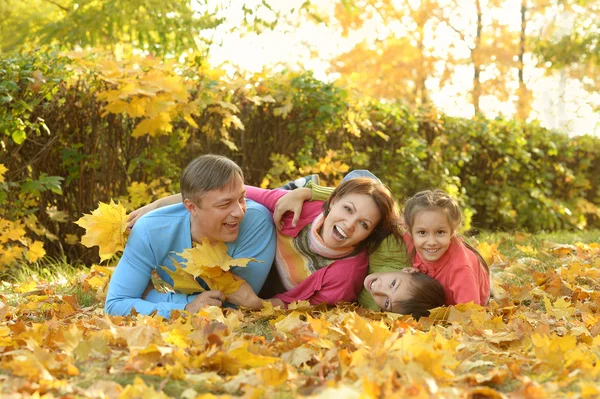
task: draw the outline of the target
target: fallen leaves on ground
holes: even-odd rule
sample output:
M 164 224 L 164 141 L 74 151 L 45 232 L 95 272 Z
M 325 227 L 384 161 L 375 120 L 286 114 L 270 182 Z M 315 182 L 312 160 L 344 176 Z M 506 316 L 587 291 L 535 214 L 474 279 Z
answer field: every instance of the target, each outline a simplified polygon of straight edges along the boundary
M 285 310 L 271 307 L 262 311 L 207 308 L 194 315 L 175 311 L 168 320 L 158 316 L 107 317 L 101 307 L 112 268 L 97 266 L 66 284 L 43 283 L 14 285 L 5 282 L 0 293 L 0 396 L 12 397 L 165 398 L 270 397 L 363 398 L 402 397 L 487 398 L 598 397 L 600 376 L 600 244 L 579 244 L 536 252 L 525 246 L 518 251 L 529 258 L 507 259 L 508 267 L 495 273 L 495 282 L 507 295 L 485 307 L 469 304 L 437 309 L 418 322 L 407 316 L 368 311 L 350 303 L 333 308 L 298 303 Z M 74 288 L 70 294 L 63 294 L 68 287 Z

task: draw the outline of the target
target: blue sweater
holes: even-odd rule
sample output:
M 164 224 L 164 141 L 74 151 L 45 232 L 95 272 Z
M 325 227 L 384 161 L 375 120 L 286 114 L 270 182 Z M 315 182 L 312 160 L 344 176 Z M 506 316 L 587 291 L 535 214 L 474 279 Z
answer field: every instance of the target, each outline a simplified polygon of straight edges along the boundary
M 175 254 L 192 247 L 190 225 L 190 214 L 182 203 L 155 210 L 142 217 L 135 225 L 129 237 L 123 254 L 113 274 L 109 286 L 105 306 L 106 313 L 113 315 L 128 315 L 134 307 L 138 313 L 149 314 L 157 310 L 162 317 L 169 317 L 172 309 L 183 310 L 187 304 L 195 299 L 196 295 L 188 295 L 177 293 L 160 293 L 153 289 L 144 300 L 140 299 L 150 280 L 152 272 L 155 268 L 161 278 L 170 284 L 174 283 L 172 279 L 160 266 L 165 266 L 175 270 L 171 256 L 181 263 L 183 259 Z M 262 288 L 274 259 L 276 244 L 275 230 L 270 212 L 263 206 L 247 199 L 247 211 L 240 225 L 239 234 L 235 242 L 227 243 L 229 255 L 235 258 L 254 258 L 265 263 L 251 262 L 244 268 L 232 268 L 233 273 L 245 279 L 257 294 Z

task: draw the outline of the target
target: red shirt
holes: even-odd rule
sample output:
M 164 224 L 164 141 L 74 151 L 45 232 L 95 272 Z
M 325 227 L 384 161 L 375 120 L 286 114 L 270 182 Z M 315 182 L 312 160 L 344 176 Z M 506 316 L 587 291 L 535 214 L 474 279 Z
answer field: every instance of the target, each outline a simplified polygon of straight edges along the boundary
M 453 237 L 449 247 L 439 260 L 432 262 L 427 262 L 420 257 L 419 253 L 415 251 L 413 261 L 413 267 L 435 279 L 443 286 L 446 298 L 446 305 L 473 302 L 480 305 L 485 305 L 488 301 L 490 293 L 490 281 L 489 274 L 479 260 L 475 253 L 466 247 L 460 239 Z M 410 234 L 405 233 L 403 238 L 407 246 L 407 252 L 411 253 L 415 247 Z
M 286 304 L 301 300 L 308 300 L 312 306 L 324 302 L 330 305 L 334 305 L 339 301 L 355 302 L 368 272 L 368 255 L 366 250 L 362 250 L 358 254 L 345 258 L 335 260 L 327 266 L 314 272 L 294 288 L 282 294 L 278 294 L 274 297 L 280 299 Z M 313 222 L 315 218 L 323 212 L 323 201 L 311 201 L 305 203 L 296 227 L 292 226 L 293 215 L 289 213 L 282 218 L 283 226 L 281 233 L 295 238 L 305 226 Z M 247 190 L 247 197 L 263 205 L 273 213 L 277 200 L 288 192 L 284 190 L 266 190 L 251 186 L 245 186 Z

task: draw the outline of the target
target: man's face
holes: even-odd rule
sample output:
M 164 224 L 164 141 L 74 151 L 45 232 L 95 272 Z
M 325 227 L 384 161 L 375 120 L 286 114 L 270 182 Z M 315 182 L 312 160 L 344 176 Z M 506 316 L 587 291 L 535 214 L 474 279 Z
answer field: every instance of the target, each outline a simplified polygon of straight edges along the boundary
M 231 242 L 236 240 L 239 232 L 239 227 L 246 211 L 246 203 L 245 199 L 246 191 L 242 179 L 239 175 L 235 174 L 231 181 L 220 189 L 210 191 L 202 195 L 197 204 L 189 199 L 185 199 L 184 204 L 191 214 L 191 223 L 192 239 L 197 241 L 201 238 L 207 239 L 212 243 L 220 241 Z

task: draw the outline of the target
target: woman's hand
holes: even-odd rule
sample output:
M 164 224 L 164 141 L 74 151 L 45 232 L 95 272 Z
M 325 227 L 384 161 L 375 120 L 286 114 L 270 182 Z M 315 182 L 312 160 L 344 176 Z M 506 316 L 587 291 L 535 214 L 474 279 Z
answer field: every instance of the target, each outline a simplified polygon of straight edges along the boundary
M 262 301 L 254 292 L 248 283 L 244 282 L 242 286 L 236 292 L 227 295 L 227 300 L 232 303 L 236 305 L 247 307 L 253 309 L 262 309 Z
M 298 221 L 301 213 L 304 202 L 311 199 L 312 193 L 311 189 L 307 188 L 299 188 L 288 193 L 279 199 L 276 204 L 273 216 L 274 222 L 278 230 L 283 229 L 283 224 L 281 220 L 284 214 L 289 211 L 293 212 L 292 226 L 296 227 Z
M 145 214 L 153 210 L 158 208 L 156 201 L 135 210 L 130 213 L 127 220 L 127 229 L 131 230 L 136 222 Z
M 130 231 L 135 224 L 142 216 L 151 211 L 165 206 L 174 204 L 182 202 L 181 194 L 177 193 L 179 194 L 174 194 L 167 197 L 161 198 L 149 204 L 135 210 L 130 213 L 127 220 L 127 227 Z

